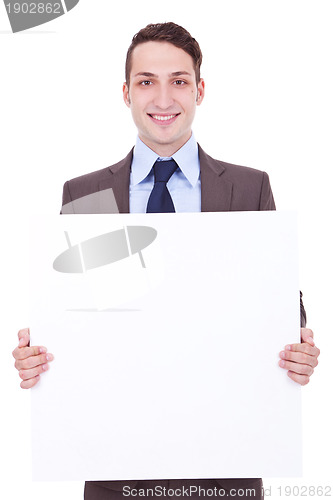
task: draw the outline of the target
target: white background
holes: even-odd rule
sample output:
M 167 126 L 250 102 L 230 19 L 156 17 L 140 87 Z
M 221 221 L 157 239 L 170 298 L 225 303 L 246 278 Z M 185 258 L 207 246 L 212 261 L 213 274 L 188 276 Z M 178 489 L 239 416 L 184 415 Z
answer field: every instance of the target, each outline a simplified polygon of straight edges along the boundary
M 73 483 L 47 484 L 31 482 L 29 393 L 20 389 L 11 354 L 16 342 L 17 330 L 29 324 L 27 301 L 28 293 L 25 253 L 27 237 L 26 218 L 31 213 L 56 213 L 60 210 L 62 186 L 67 179 L 110 165 L 125 156 L 134 143 L 136 132 L 121 96 L 126 51 L 133 34 L 150 22 L 173 21 L 186 27 L 200 43 L 204 56 L 202 74 L 206 82 L 206 97 L 197 114 L 193 129 L 198 142 L 212 156 L 229 162 L 266 170 L 269 174 L 278 209 L 298 209 L 300 225 L 300 284 L 308 314 L 308 326 L 314 330 L 316 342 L 321 349 L 320 363 L 309 385 L 303 389 L 304 437 L 304 478 L 298 479 L 264 480 L 271 498 L 281 498 L 279 487 L 291 486 L 330 485 L 332 494 L 331 374 L 329 357 L 332 349 L 331 314 L 332 250 L 331 223 L 332 209 L 330 204 L 333 160 L 332 143 L 333 89 L 332 62 L 333 33 L 332 28 L 333 7 L 331 1 L 268 1 L 170 1 L 166 4 L 154 1 L 117 3 L 106 0 L 81 0 L 75 9 L 51 23 L 26 32 L 12 34 L 4 5 L 0 3 L 0 48 L 1 58 L 0 101 L 1 227 L 2 348 L 0 361 L 2 388 L 1 438 L 2 484 L 8 484 L 7 499 L 29 498 L 82 498 L 83 485 Z

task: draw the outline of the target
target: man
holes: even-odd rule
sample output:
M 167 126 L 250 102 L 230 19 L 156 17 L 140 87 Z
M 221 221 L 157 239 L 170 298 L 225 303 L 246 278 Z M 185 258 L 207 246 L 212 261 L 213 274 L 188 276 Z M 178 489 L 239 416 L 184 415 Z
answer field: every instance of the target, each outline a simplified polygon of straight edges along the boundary
M 138 137 L 135 148 L 120 162 L 108 168 L 79 177 L 64 184 L 63 205 L 97 192 L 112 189 L 120 212 L 169 212 L 275 210 L 275 205 L 267 174 L 256 170 L 229 164 L 212 159 L 197 144 L 192 133 L 192 124 L 197 106 L 202 104 L 205 92 L 205 84 L 200 75 L 202 56 L 199 45 L 185 29 L 172 23 L 149 25 L 134 36 L 127 54 L 126 65 L 126 81 L 123 86 L 123 98 L 130 110 L 138 130 Z M 205 489 L 224 488 L 233 498 L 244 498 L 246 489 L 255 489 L 255 495 L 248 493 L 253 498 L 261 498 L 261 479 L 212 479 L 197 480 L 89 482 L 85 487 L 85 498 L 97 500 L 124 498 L 124 485 L 138 489 L 153 488 L 157 485 L 179 491 L 192 485 Z M 301 343 L 287 346 L 280 353 L 280 365 L 294 381 L 303 385 L 307 384 L 318 361 L 319 350 L 314 344 L 312 331 L 305 328 L 305 312 L 301 300 Z M 41 346 L 29 347 L 29 330 L 19 331 L 19 345 L 13 352 L 16 367 L 20 372 L 21 388 L 29 388 L 36 384 L 41 373 L 48 368 L 48 362 L 54 358 Z M 162 178 L 168 169 L 168 176 Z

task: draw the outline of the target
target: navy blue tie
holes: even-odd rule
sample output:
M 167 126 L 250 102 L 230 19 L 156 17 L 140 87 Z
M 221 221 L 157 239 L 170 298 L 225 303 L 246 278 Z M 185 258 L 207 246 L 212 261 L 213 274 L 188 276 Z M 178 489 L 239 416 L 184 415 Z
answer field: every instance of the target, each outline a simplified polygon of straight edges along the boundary
M 173 159 L 165 161 L 156 161 L 153 167 L 154 175 L 154 185 L 148 201 L 146 213 L 158 213 L 175 212 L 175 208 L 171 197 L 166 185 L 169 180 L 178 167 L 177 163 Z

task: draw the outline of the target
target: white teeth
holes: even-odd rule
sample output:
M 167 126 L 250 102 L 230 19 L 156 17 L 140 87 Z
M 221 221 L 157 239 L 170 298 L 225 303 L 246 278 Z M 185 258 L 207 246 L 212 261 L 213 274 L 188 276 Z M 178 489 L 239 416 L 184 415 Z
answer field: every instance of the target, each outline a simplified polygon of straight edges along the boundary
M 160 121 L 166 121 L 171 119 L 175 117 L 177 115 L 160 116 L 162 115 L 150 115 L 155 119 L 156 119 Z

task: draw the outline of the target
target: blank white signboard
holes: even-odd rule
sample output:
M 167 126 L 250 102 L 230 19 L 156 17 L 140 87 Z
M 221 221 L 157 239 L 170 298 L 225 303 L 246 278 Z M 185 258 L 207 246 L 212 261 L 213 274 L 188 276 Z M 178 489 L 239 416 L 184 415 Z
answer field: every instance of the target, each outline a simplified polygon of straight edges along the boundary
M 32 392 L 33 476 L 35 480 L 98 480 L 296 476 L 301 474 L 301 390 L 278 365 L 279 353 L 286 344 L 300 342 L 300 325 L 296 214 L 281 212 L 234 212 L 229 213 L 77 215 L 35 217 L 31 230 L 31 345 L 45 345 L 55 358 Z M 75 267 L 82 266 L 82 272 L 72 272 Z

